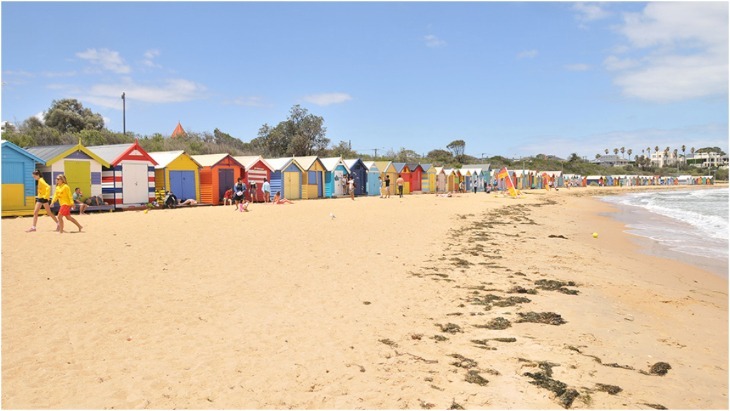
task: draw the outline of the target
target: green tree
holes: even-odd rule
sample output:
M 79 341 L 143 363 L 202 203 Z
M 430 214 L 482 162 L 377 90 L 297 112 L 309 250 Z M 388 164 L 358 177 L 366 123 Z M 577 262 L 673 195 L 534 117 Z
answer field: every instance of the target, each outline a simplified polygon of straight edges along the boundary
M 430 162 L 442 166 L 449 163 L 453 162 L 453 157 L 451 152 L 444 150 L 440 149 L 436 149 L 427 153 L 426 159 Z
M 46 126 L 57 130 L 62 133 L 75 133 L 84 130 L 102 130 L 104 127 L 104 122 L 102 116 L 93 112 L 87 108 L 84 108 L 80 102 L 74 99 L 53 100 L 51 107 L 44 113 L 44 121 Z
M 457 162 L 461 163 L 462 161 L 465 149 L 465 141 L 461 140 L 454 140 L 446 146 L 453 154 L 453 156 Z
M 358 158 L 358 154 L 352 150 L 350 144 L 345 141 L 341 141 L 335 146 L 329 150 L 329 156 L 334 157 L 342 157 L 343 159 Z
M 272 128 L 268 124 L 264 124 L 259 130 L 258 136 L 251 143 L 251 147 L 260 151 L 265 156 L 275 157 L 288 156 L 299 156 L 324 155 L 330 142 L 326 135 L 323 118 L 309 113 L 298 104 L 291 108 L 289 118 Z

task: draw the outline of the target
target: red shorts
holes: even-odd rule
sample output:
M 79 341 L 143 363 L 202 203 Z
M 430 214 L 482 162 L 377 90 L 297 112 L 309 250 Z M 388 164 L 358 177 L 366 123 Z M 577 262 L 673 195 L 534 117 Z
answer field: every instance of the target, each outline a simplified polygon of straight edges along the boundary
M 70 216 L 71 214 L 71 206 L 67 205 L 61 205 L 59 210 L 58 215 L 63 216 Z

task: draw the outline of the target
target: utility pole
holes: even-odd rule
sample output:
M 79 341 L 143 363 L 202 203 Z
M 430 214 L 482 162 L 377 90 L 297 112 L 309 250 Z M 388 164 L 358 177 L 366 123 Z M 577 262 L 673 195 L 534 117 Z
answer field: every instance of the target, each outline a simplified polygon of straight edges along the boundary
M 121 98 L 123 102 L 123 133 L 126 137 L 126 105 L 125 92 L 123 92 L 121 96 Z

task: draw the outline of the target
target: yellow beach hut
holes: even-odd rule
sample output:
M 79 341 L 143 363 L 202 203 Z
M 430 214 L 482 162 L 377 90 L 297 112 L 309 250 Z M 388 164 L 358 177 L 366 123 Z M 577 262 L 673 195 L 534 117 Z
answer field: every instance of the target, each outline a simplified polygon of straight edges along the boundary
M 378 161 L 373 162 L 380 172 L 383 181 L 386 181 L 386 177 L 389 177 L 390 183 L 390 195 L 397 195 L 396 181 L 398 176 L 398 174 L 395 167 L 391 161 Z
M 302 181 L 302 199 L 311 199 L 324 198 L 324 179 L 326 168 L 320 159 L 316 156 L 307 156 L 303 157 L 294 157 L 294 160 L 301 166 L 304 171 Z
M 65 174 L 70 189 L 80 188 L 85 196 L 102 196 L 102 167 L 110 167 L 109 163 L 80 143 L 76 145 L 43 146 L 27 148 L 27 151 L 45 162 L 45 165 L 39 167 L 39 171 L 43 174 L 44 180 L 53 186 L 51 191 L 55 193 L 55 177 L 61 174 Z
M 419 164 L 423 170 L 421 178 L 421 191 L 426 194 L 436 192 L 436 168 L 431 164 Z
M 189 199 L 193 199 L 200 203 L 200 177 L 199 172 L 201 165 L 197 162 L 188 154 L 181 150 L 176 151 L 156 152 L 147 153 L 158 163 L 155 167 L 155 185 L 157 192 L 171 191 L 179 200 L 183 201 Z

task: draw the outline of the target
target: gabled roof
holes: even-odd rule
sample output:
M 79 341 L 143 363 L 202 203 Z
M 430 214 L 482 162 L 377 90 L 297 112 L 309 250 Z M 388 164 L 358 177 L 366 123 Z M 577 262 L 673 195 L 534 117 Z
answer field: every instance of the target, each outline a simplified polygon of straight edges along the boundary
M 419 164 L 423 170 L 424 172 L 428 172 L 434 166 L 431 164 Z
M 186 133 L 182 126 L 181 125 L 179 121 L 176 127 L 173 132 L 172 131 L 171 138 L 173 138 L 179 136 L 184 136 Z
M 406 163 L 406 165 L 410 171 L 414 171 L 419 165 L 418 163 Z
M 109 163 L 85 147 L 80 142 L 76 145 L 41 146 L 28 148 L 27 151 L 36 156 L 44 160 L 44 165 L 51 165 L 62 159 L 67 157 L 75 152 L 80 151 L 87 155 L 102 165 L 102 166 L 109 167 Z
M 155 168 L 160 169 L 166 168 L 168 165 L 179 157 L 183 155 L 187 155 L 183 150 L 174 150 L 176 151 L 157 152 L 153 152 L 147 153 L 158 163 Z M 188 155 L 194 163 L 201 167 L 201 165 L 194 159 Z
M 305 171 L 300 164 L 292 157 L 282 157 L 284 158 L 266 159 L 266 161 L 272 168 L 272 170 L 281 171 L 287 168 L 291 163 L 295 164 L 301 171 Z
M 246 170 L 250 168 L 256 163 L 260 161 L 268 168 L 273 171 L 273 167 L 261 156 L 233 156 L 237 161 L 243 165 Z
M 305 170 L 309 170 L 318 159 L 318 157 L 316 156 L 306 156 L 304 157 L 294 157 L 294 158 L 301 167 Z
M 343 157 L 330 157 L 328 158 L 320 158 L 320 160 L 327 171 L 334 171 L 339 165 L 343 165 L 346 169 L 349 174 L 350 170 L 348 166 L 342 158 Z
M 37 156 L 7 140 L 1 140 L 2 144 L 2 148 L 10 149 L 17 152 L 22 155 L 38 163 L 45 165 L 45 161 Z
M 158 163 L 141 147 L 137 141 L 133 143 L 127 143 L 110 145 L 92 146 L 86 147 L 113 166 L 117 165 L 124 157 L 133 152 L 137 151 L 139 155 L 146 158 L 155 165 Z
M 203 167 L 212 167 L 216 165 L 228 157 L 230 157 L 240 166 L 244 166 L 232 156 L 226 153 L 222 153 L 220 154 L 191 155 L 191 158 Z
M 377 167 L 379 171 L 384 172 L 390 166 L 392 162 L 390 161 L 376 161 L 374 162 Z
M 398 173 L 401 173 L 406 166 L 406 163 L 398 163 L 394 162 L 393 165 Z
M 355 159 L 344 159 L 343 161 L 348 169 L 348 170 L 352 170 L 352 169 L 355 165 L 358 162 L 362 163 L 364 168 L 368 169 L 367 165 L 359 158 Z

